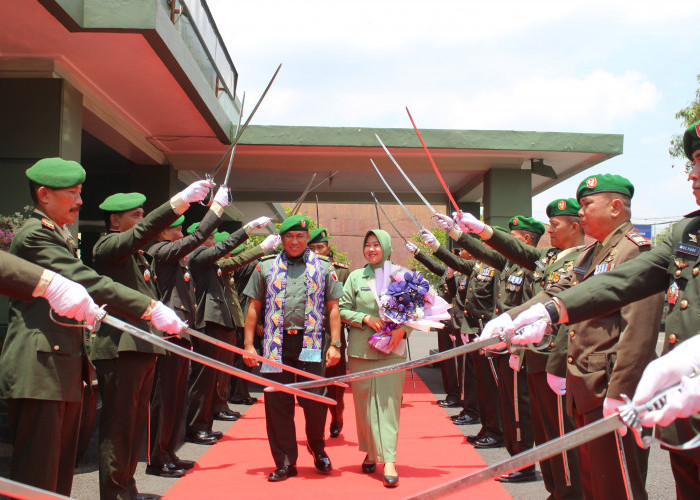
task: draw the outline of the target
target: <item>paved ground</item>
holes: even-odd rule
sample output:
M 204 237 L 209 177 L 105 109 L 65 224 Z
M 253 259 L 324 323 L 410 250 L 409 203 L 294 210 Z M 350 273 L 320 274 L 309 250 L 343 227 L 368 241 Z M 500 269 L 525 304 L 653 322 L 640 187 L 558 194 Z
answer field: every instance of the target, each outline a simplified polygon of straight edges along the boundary
M 92 500 L 98 498 L 98 487 L 96 431 L 85 455 L 78 465 L 73 486 L 73 497 L 82 500 Z M 651 451 L 647 487 L 651 499 L 669 498 L 673 496 L 674 486 L 667 453 L 660 450 L 658 444 L 653 444 Z M 145 453 L 136 471 L 136 481 L 140 492 L 164 494 L 172 484 L 173 480 L 145 474 Z M 507 490 L 518 500 L 540 500 L 548 496 L 541 480 L 533 483 L 506 485 Z M 417 333 L 411 337 L 411 351 L 414 359 L 428 355 L 431 349 L 435 349 L 436 343 L 434 334 Z M 443 399 L 440 371 L 436 368 L 427 367 L 419 369 L 417 373 L 434 393 L 436 399 Z M 7 476 L 9 471 L 9 458 L 11 450 L 7 428 L 0 427 L 0 475 Z M 184 443 L 178 451 L 179 456 L 184 459 L 195 460 L 209 448 L 206 446 Z M 498 449 L 480 450 L 481 455 L 487 463 L 492 464 L 508 458 L 508 454 L 503 447 Z M 476 434 L 480 426 L 456 426 L 464 435 Z M 214 429 L 224 431 L 236 423 L 215 422 Z M 232 409 L 244 412 L 250 407 L 245 406 L 231 405 Z M 445 418 L 459 410 L 446 409 Z M 401 465 L 399 458 L 398 467 L 400 473 Z

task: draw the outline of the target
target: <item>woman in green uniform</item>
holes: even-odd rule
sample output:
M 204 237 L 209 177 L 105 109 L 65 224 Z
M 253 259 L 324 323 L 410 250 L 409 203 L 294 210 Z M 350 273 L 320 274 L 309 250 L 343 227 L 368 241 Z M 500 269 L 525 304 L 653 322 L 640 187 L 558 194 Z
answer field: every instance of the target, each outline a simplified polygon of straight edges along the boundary
M 380 318 L 378 306 L 368 281 L 376 279 L 374 270 L 383 266 L 392 254 L 391 237 L 386 231 L 375 229 L 367 232 L 364 239 L 364 256 L 368 263 L 364 268 L 353 271 L 345 282 L 343 296 L 340 300 L 341 319 L 349 326 L 347 354 L 351 373 L 399 363 L 405 360 L 405 355 L 388 354 L 371 348 L 367 340 L 376 332 L 380 332 L 385 322 Z M 394 487 L 398 485 L 398 475 L 395 465 L 399 418 L 405 372 L 400 372 L 352 382 L 352 390 L 355 407 L 359 448 L 367 454 L 362 464 L 362 472 L 370 474 L 375 471 L 377 462 L 384 462 L 384 487 Z M 402 327 L 391 331 L 391 343 L 392 351 L 404 337 L 406 332 Z

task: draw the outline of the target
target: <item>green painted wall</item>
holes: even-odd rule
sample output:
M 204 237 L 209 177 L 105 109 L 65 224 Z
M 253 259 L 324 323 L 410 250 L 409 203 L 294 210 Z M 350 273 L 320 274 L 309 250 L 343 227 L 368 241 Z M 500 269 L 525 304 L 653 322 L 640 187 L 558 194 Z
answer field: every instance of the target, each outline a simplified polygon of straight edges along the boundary
M 499 169 L 492 169 L 484 176 L 484 221 L 491 225 L 508 226 L 508 220 L 515 215 L 531 216 L 531 172 L 527 170 Z

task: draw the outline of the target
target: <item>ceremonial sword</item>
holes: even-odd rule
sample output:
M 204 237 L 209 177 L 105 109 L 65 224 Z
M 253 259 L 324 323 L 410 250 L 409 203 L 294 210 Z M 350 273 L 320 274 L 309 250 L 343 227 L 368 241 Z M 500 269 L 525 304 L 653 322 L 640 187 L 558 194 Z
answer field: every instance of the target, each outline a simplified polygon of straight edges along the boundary
M 404 211 L 414 223 L 417 226 L 419 230 L 424 230 L 423 226 L 416 220 L 404 205 L 389 185 L 385 179 L 372 159 L 369 159 L 378 175 L 382 181 L 394 198 Z
M 228 365 L 219 361 L 182 347 L 132 325 L 106 313 L 99 321 L 107 324 L 158 347 L 209 367 L 263 386 L 270 386 L 282 391 L 319 402 L 332 405 L 338 404 L 333 399 L 294 388 L 286 385 L 248 372 Z
M 390 224 L 396 232 L 404 241 L 405 242 L 407 242 L 407 239 L 405 238 L 394 224 L 378 201 L 374 193 L 370 191 L 370 193 L 373 198 L 375 202 L 375 208 L 376 208 L 380 209 Z M 377 213 L 378 224 L 379 222 L 379 214 Z
M 291 215 L 295 215 L 299 210 L 304 200 L 309 192 L 313 192 L 315 190 L 324 183 L 331 180 L 338 172 L 337 170 L 326 177 L 321 181 L 315 185 L 311 187 L 309 187 L 313 181 L 316 175 L 314 172 L 312 178 L 307 185 L 301 196 L 295 200 L 295 204 L 291 213 Z

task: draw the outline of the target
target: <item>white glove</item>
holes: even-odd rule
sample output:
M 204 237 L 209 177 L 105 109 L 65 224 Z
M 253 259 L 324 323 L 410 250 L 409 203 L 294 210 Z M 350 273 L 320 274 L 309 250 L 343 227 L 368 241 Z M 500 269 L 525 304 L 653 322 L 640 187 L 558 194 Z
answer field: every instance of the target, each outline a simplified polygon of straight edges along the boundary
M 72 318 L 79 322 L 85 321 L 89 329 L 94 328 L 95 318 L 99 314 L 100 308 L 96 305 L 83 286 L 64 277 L 56 273 L 47 286 L 42 296 L 48 301 L 52 309 L 60 315 L 68 318 Z
M 511 354 L 509 358 L 509 364 L 510 368 L 517 372 L 519 372 L 520 368 L 520 358 L 519 356 L 515 354 Z
M 419 250 L 417 246 L 413 243 L 409 241 L 408 240 L 405 244 L 407 250 L 411 253 L 415 255 L 418 251 Z
M 446 215 L 435 212 L 432 217 L 435 218 L 437 223 L 440 228 L 444 230 L 449 231 L 454 228 L 455 223 L 453 219 Z
M 551 390 L 556 394 L 562 396 L 566 394 L 566 378 L 557 376 L 549 373 L 547 373 L 547 382 Z
M 191 184 L 186 188 L 180 192 L 180 196 L 184 202 L 189 203 L 198 202 L 203 200 L 207 196 L 209 189 L 213 187 L 213 185 L 210 181 L 206 180 L 201 180 L 195 182 Z
M 157 329 L 172 335 L 178 335 L 188 327 L 187 323 L 182 321 L 173 310 L 169 308 L 159 301 L 152 309 L 150 323 Z
M 533 323 L 524 326 L 516 331 L 516 332 L 510 339 L 511 344 L 524 345 L 532 343 L 537 344 L 541 342 L 550 327 L 550 323 L 542 319 L 538 319 Z M 517 317 L 514 322 L 518 321 Z
M 220 186 L 215 196 L 213 201 L 217 203 L 223 207 L 227 207 L 230 202 L 228 194 L 229 194 L 229 189 L 225 186 Z
M 433 233 L 426 229 L 420 230 L 420 235 L 424 243 L 430 247 L 433 252 L 437 251 L 440 246 L 440 244 L 437 239 L 433 234 Z
M 500 337 L 502 333 L 510 333 L 514 330 L 513 325 L 513 321 L 507 313 L 503 313 L 490 321 L 485 325 L 480 336 L 480 340 L 484 340 L 496 337 Z M 502 349 L 506 345 L 504 342 L 500 342 L 485 349 L 494 350 Z
M 478 219 L 468 212 L 453 212 L 452 217 L 461 230 L 465 232 L 476 233 L 481 233 L 484 229 L 485 223 Z
M 260 246 L 265 252 L 276 247 L 281 244 L 281 237 L 277 234 L 267 236 L 260 244 Z
M 614 398 L 606 397 L 603 404 L 603 417 L 605 418 L 616 413 L 619 407 L 625 404 L 624 401 L 620 400 Z M 627 427 L 623 426 L 618 429 L 621 436 L 625 436 L 627 432 Z
M 262 216 L 249 222 L 249 223 L 245 225 L 246 234 L 250 234 L 253 230 L 265 228 L 272 222 L 271 218 L 266 216 Z
M 681 386 L 670 391 L 666 397 L 666 403 L 660 410 L 649 412 L 641 418 L 642 425 L 649 427 L 656 425 L 667 426 L 673 422 L 676 418 L 686 418 L 695 413 L 700 412 L 700 375 L 690 378 L 683 376 L 681 382 Z
M 695 370 L 700 369 L 700 335 L 696 335 L 678 345 L 670 352 L 653 361 L 646 367 L 638 384 L 632 401 L 636 405 L 645 403 L 668 388 L 679 383 L 683 376 L 687 376 Z

